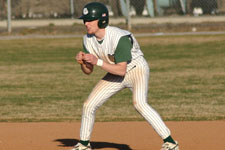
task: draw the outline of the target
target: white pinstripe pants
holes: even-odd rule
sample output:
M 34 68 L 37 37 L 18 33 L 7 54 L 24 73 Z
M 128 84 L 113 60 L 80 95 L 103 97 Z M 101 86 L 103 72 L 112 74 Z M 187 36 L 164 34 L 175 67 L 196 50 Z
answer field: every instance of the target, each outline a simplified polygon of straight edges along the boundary
M 147 103 L 148 86 L 149 74 L 149 68 L 147 63 L 142 56 L 131 62 L 134 66 L 131 70 L 127 72 L 125 77 L 116 76 L 111 74 L 108 74 L 101 80 L 99 82 L 92 91 L 88 98 L 84 104 L 83 108 L 83 112 L 80 133 L 80 140 L 90 140 L 90 138 L 94 124 L 96 110 L 113 95 L 124 88 L 130 88 L 133 93 L 133 102 L 134 106 L 139 113 L 151 124 L 154 129 L 159 135 L 163 139 L 167 138 L 170 134 L 170 131 L 162 120 L 158 113 Z

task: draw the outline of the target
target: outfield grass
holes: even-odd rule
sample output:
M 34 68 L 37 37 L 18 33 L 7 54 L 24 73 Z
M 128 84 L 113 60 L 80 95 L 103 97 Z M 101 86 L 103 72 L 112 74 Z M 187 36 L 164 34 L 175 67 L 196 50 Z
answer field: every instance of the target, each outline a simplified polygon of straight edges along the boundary
M 82 42 L 80 38 L 66 38 L 64 39 L 32 39 L 10 40 L 0 40 L 0 46 L 0 121 L 6 121 L 10 122 L 17 121 L 73 121 L 80 120 L 82 111 L 82 104 L 96 83 L 105 73 L 97 67 L 92 75 L 87 76 L 80 71 L 80 67 L 74 60 L 75 54 L 82 49 Z M 225 35 L 188 36 L 171 36 L 138 38 L 142 49 L 151 67 L 151 75 L 149 85 L 149 102 L 160 114 L 164 120 L 225 120 Z M 143 120 L 141 116 L 136 112 L 132 105 L 132 96 L 130 91 L 126 89 L 111 98 L 97 112 L 96 121 L 105 121 Z

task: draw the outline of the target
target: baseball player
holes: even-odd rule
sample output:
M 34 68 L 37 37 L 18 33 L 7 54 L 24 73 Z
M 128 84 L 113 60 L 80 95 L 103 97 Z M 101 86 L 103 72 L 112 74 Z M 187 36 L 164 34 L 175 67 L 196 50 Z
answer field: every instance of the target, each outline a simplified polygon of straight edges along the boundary
M 76 56 L 76 60 L 81 66 L 82 71 L 86 74 L 90 74 L 93 72 L 94 66 L 100 67 L 108 73 L 97 83 L 87 99 L 84 103 L 80 133 L 80 141 L 74 147 L 72 150 L 91 150 L 90 139 L 94 123 L 96 110 L 113 95 L 124 88 L 129 88 L 133 93 L 133 104 L 136 109 L 156 131 L 163 140 L 164 142 L 161 150 L 179 150 L 177 142 L 172 139 L 170 131 L 156 111 L 147 103 L 149 72 L 149 66 L 145 59 L 137 41 L 134 36 L 130 32 L 108 25 L 109 18 L 108 17 L 108 10 L 104 4 L 96 2 L 91 2 L 84 6 L 82 16 L 78 19 L 83 19 L 84 24 L 88 33 L 83 38 L 83 43 L 84 51 L 80 51 Z

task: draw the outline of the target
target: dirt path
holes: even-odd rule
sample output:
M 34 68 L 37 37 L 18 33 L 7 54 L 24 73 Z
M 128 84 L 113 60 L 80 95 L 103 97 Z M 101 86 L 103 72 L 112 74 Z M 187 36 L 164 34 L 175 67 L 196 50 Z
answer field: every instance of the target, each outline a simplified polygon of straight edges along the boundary
M 179 17 L 181 16 L 174 17 L 176 16 L 167 17 L 169 16 L 163 17 L 158 17 L 152 18 L 140 17 L 132 18 L 132 19 L 131 23 L 134 24 L 138 23 L 139 24 L 148 24 L 152 23 L 156 24 L 171 23 L 193 23 L 212 22 L 224 22 L 224 16 L 215 16 L 211 15 L 213 16 L 201 16 L 197 17 L 193 16 L 185 16 Z M 58 26 L 62 26 L 66 25 L 70 26 L 74 24 L 74 23 L 79 24 L 83 24 L 83 22 L 81 20 L 77 19 L 71 19 L 67 18 L 69 19 L 36 19 L 14 20 L 14 18 L 11 22 L 13 27 L 34 27 L 45 26 L 49 26 L 49 24 L 53 24 Z M 123 17 L 119 18 L 110 18 L 110 23 L 115 24 L 119 24 L 127 22 L 125 21 L 127 20 Z M 7 27 L 7 20 L 0 20 L 0 27 Z
M 67 150 L 72 148 L 79 138 L 79 133 L 80 123 L 73 122 L 71 123 L 0 123 L 0 150 Z M 160 150 L 162 142 L 158 135 L 154 131 L 146 122 L 107 122 L 105 123 L 96 123 L 93 133 L 92 140 L 92 145 L 94 149 L 98 150 Z M 213 150 L 220 149 L 224 147 L 225 135 L 225 121 L 206 121 L 202 122 L 166 122 L 166 123 L 172 131 L 173 137 L 179 141 L 181 150 Z

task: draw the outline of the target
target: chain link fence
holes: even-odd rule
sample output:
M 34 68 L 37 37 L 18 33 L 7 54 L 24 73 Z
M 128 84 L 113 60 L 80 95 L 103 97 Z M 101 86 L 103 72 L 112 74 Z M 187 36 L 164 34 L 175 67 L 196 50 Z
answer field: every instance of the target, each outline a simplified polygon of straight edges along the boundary
M 116 19 L 122 18 L 129 23 L 129 19 L 142 18 L 147 19 L 165 17 L 170 17 L 174 18 L 178 17 L 195 16 L 225 16 L 225 0 L 95 0 L 103 3 L 108 7 L 110 17 Z M 60 19 L 77 18 L 81 15 L 83 6 L 89 2 L 91 2 L 94 0 L 4 0 L 0 0 L 0 22 L 7 20 L 7 16 L 9 13 L 7 5 L 9 1 L 11 2 L 11 14 L 10 18 L 13 20 L 48 19 Z M 136 22 L 137 24 L 140 22 Z
M 115 17 L 121 17 L 126 16 L 127 13 L 126 2 L 129 1 L 130 5 L 130 12 L 129 14 L 133 17 L 141 16 L 152 17 L 164 16 L 177 15 L 225 15 L 225 0 L 96 0 L 97 1 L 106 4 L 110 12 L 110 16 Z M 64 18 L 77 17 L 81 15 L 82 9 L 85 4 L 92 1 L 90 0 L 11 0 L 11 4 L 12 18 L 15 19 L 21 19 L 52 18 Z M 7 15 L 7 0 L 0 0 L 0 20 L 6 19 Z

